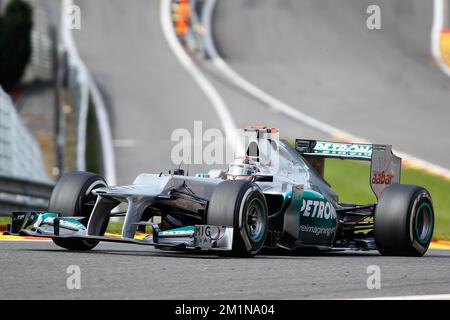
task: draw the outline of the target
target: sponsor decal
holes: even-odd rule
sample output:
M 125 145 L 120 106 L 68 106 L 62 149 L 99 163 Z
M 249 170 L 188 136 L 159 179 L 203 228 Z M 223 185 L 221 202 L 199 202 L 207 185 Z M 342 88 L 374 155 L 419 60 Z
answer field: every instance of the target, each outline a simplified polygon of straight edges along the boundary
M 350 156 L 354 157 L 371 158 L 372 154 L 373 145 L 355 144 L 351 144 L 335 143 L 329 142 L 317 141 L 314 147 L 314 153 L 325 154 L 339 156 Z
M 379 145 L 374 145 L 374 146 L 371 164 L 371 169 L 369 179 L 370 184 L 373 191 L 377 198 L 379 198 L 384 189 L 388 186 L 400 182 L 401 159 L 394 155 L 392 152 L 391 146 Z
M 222 238 L 225 233 L 226 229 L 225 227 L 212 226 L 208 225 L 195 225 L 194 244 L 195 247 L 206 248 L 210 248 L 212 245 L 212 241 L 216 241 Z
M 324 235 L 328 237 L 333 235 L 335 232 L 336 231 L 336 227 L 329 228 L 312 226 L 308 225 L 301 225 L 300 228 L 300 232 L 305 232 L 313 234 L 316 236 Z
M 335 209 L 331 203 L 321 194 L 312 190 L 304 190 L 303 197 L 300 207 L 299 236 L 299 240 L 308 244 L 320 244 L 329 245 L 333 239 L 336 232 L 337 220 L 337 214 Z
M 13 217 L 13 219 L 18 220 L 24 221 L 23 220 L 25 219 L 26 215 L 25 213 L 21 214 L 18 214 Z
M 303 199 L 301 210 L 303 217 L 307 217 L 321 219 L 336 219 L 336 212 L 332 205 L 328 201 L 324 200 Z
M 85 226 L 82 223 L 77 220 L 63 219 L 61 219 L 59 223 L 60 227 L 75 230 L 86 230 Z M 35 228 L 41 226 L 45 224 L 52 226 L 54 225 L 54 219 L 58 217 L 56 214 L 50 213 L 44 213 L 46 214 L 41 214 L 35 224 Z
M 394 175 L 389 173 L 385 173 L 385 171 L 381 171 L 383 172 L 374 172 L 372 176 L 372 184 L 390 185 L 393 183 L 394 179 Z
M 192 235 L 193 234 L 193 230 L 188 229 L 184 229 L 180 230 L 174 229 L 176 230 L 160 231 L 158 235 L 163 237 L 166 236 L 174 236 L 174 237 L 178 236 L 183 237 L 181 236 L 186 236 L 188 237 Z

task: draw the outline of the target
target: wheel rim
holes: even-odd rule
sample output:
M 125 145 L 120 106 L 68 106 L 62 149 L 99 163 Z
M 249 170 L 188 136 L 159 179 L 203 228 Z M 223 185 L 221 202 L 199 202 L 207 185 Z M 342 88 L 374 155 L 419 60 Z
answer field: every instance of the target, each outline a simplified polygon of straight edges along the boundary
M 265 210 L 263 204 L 259 199 L 255 198 L 248 204 L 245 217 L 245 227 L 248 235 L 251 241 L 256 242 L 260 241 L 264 235 L 265 221 Z
M 432 233 L 433 220 L 432 209 L 429 204 L 425 202 L 420 205 L 416 213 L 415 226 L 416 237 L 421 244 L 427 244 L 431 237 Z

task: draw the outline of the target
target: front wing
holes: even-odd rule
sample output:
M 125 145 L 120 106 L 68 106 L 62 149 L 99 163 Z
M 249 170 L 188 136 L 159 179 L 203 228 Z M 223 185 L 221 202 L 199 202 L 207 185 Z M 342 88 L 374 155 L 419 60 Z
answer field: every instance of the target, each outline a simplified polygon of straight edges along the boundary
M 11 235 L 66 239 L 78 239 L 107 242 L 147 245 L 162 249 L 185 250 L 196 250 L 232 251 L 233 228 L 224 226 L 200 225 L 189 226 L 180 228 L 163 231 L 159 230 L 158 225 L 143 222 L 141 223 L 152 227 L 152 233 L 143 239 L 127 238 L 120 236 L 96 236 L 88 235 L 86 227 L 81 223 L 82 217 L 60 217 L 59 213 L 39 212 L 14 212 L 12 216 L 12 222 L 6 234 Z

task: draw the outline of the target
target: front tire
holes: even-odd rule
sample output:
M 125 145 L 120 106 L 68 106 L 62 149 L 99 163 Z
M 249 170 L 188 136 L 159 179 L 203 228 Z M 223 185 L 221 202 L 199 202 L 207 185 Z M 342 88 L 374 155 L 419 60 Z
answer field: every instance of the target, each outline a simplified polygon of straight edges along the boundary
M 78 216 L 86 218 L 80 221 L 83 225 L 87 226 L 88 221 L 93 209 L 93 205 L 98 197 L 91 192 L 100 187 L 106 187 L 107 185 L 103 177 L 89 172 L 75 171 L 64 174 L 58 181 L 53 190 L 49 203 L 48 211 L 51 212 L 59 213 L 61 217 Z M 70 250 L 90 250 L 96 246 L 99 242 L 90 240 L 53 238 L 53 242 L 60 247 Z
M 376 246 L 382 255 L 397 256 L 423 256 L 427 251 L 432 238 L 434 227 L 434 214 L 431 196 L 427 190 L 421 187 L 413 185 L 409 185 L 395 184 L 385 189 L 381 195 L 375 211 L 374 229 Z
M 232 226 L 234 230 L 233 233 L 233 239 L 232 256 L 241 257 L 248 257 L 253 256 L 263 247 L 268 231 L 268 207 L 264 196 L 259 187 L 252 182 L 243 180 L 235 181 L 230 181 L 221 182 L 214 191 L 209 206 L 207 216 L 207 223 L 211 225 L 222 226 Z

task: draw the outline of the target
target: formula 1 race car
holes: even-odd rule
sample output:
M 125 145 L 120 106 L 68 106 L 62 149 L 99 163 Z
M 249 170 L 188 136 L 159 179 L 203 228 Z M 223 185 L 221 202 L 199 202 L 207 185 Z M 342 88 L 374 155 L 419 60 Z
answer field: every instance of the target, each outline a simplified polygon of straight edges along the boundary
M 352 144 L 310 140 L 297 140 L 292 148 L 287 142 L 273 138 L 274 129 L 263 127 L 250 127 L 244 131 L 251 137 L 245 154 L 230 164 L 227 170 L 213 170 L 209 173 L 186 177 L 181 169 L 171 174 L 140 174 L 132 185 L 108 187 L 104 179 L 98 175 L 86 172 L 69 172 L 62 176 L 53 191 L 47 212 L 14 212 L 8 234 L 50 237 L 58 246 L 71 250 L 90 250 L 101 241 L 141 244 L 169 250 L 211 250 L 239 257 L 253 256 L 263 248 L 283 248 L 289 250 L 307 249 L 332 250 L 338 249 L 377 250 L 384 255 L 421 256 L 428 250 L 434 227 L 434 214 L 431 196 L 423 187 L 400 184 L 401 159 L 394 155 L 389 145 Z M 371 162 L 370 185 L 379 202 L 365 205 L 340 203 L 337 194 L 323 178 L 325 158 L 364 160 Z M 120 237 L 104 236 L 111 216 L 125 216 Z M 145 237 L 136 238 L 138 230 L 147 232 Z M 118 213 L 117 206 L 126 204 L 127 209 Z

